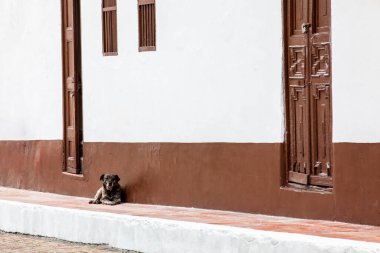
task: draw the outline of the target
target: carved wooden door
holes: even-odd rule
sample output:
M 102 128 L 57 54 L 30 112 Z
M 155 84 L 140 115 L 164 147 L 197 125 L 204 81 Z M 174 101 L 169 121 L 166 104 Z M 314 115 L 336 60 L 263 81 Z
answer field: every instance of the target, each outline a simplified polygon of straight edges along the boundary
M 63 56 L 63 90 L 64 94 L 63 98 L 64 116 L 64 139 L 65 171 L 72 173 L 81 173 L 81 159 L 82 147 L 81 143 L 82 139 L 82 118 L 81 73 L 80 39 L 80 17 L 79 0 L 62 0 L 62 22 Z
M 332 187 L 331 145 L 332 140 L 331 131 L 331 73 L 330 54 L 331 50 L 330 35 L 330 0 L 285 0 L 286 16 L 287 52 L 287 77 L 288 125 L 288 147 L 289 152 L 288 163 L 288 182 L 306 185 L 312 185 Z

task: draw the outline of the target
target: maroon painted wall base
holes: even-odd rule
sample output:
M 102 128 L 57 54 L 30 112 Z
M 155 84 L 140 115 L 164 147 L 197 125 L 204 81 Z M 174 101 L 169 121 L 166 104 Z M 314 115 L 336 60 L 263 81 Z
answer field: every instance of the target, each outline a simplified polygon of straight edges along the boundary
M 281 187 L 281 173 L 283 162 L 283 143 L 265 144 L 204 143 L 198 144 L 170 143 L 84 143 L 84 176 L 73 176 L 62 173 L 63 165 L 63 141 L 0 141 L 0 185 L 5 186 L 79 196 L 92 197 L 100 185 L 99 178 L 102 173 L 116 173 L 121 177 L 121 185 L 128 188 L 128 202 L 193 207 L 227 210 L 305 218 L 335 220 L 363 224 L 380 225 L 380 144 L 361 144 L 345 143 L 333 144 L 334 164 L 334 192 L 326 193 L 312 192 Z

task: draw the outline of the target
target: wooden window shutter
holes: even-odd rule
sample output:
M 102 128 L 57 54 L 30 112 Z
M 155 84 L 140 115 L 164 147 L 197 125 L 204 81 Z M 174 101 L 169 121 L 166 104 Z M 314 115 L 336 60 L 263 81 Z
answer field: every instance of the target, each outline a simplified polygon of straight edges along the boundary
M 62 0 L 62 32 L 63 80 L 63 95 L 64 125 L 64 171 L 71 173 L 78 174 L 82 173 L 82 165 L 81 163 L 83 155 L 82 144 L 83 137 L 82 128 L 82 95 L 81 72 L 81 44 L 80 21 L 80 0 Z
M 108 56 L 113 55 L 117 55 L 117 9 L 116 0 L 103 0 L 102 5 L 102 24 L 103 30 L 102 28 L 103 36 L 103 55 Z
M 155 0 L 138 0 L 138 7 L 139 29 L 139 52 L 146 51 L 156 51 L 156 23 L 155 4 Z

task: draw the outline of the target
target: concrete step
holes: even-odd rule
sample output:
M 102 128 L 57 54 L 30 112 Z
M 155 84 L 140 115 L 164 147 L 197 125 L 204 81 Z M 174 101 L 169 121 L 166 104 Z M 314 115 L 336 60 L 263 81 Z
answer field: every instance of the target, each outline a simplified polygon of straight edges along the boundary
M 350 224 L 338 222 L 299 219 L 242 213 L 200 209 L 136 204 L 123 204 L 115 206 L 93 205 L 87 204 L 89 199 L 0 187 L 0 230 L 50 237 L 76 242 L 103 244 L 107 244 L 113 247 L 138 251 L 146 253 L 154 252 L 159 253 L 248 253 L 252 252 L 269 253 L 275 252 L 308 253 L 330 253 L 380 252 L 380 227 Z

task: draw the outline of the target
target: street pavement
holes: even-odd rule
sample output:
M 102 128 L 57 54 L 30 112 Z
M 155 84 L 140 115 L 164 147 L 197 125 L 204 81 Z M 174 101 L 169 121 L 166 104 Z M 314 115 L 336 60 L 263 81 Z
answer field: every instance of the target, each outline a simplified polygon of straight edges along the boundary
M 94 245 L 90 244 L 74 243 L 56 239 L 43 237 L 26 235 L 14 233 L 6 233 L 0 230 L 0 253 L 48 253 L 52 252 L 57 253 L 102 253 L 113 252 L 136 253 L 140 253 L 135 251 L 121 250 L 109 247 L 105 245 Z

